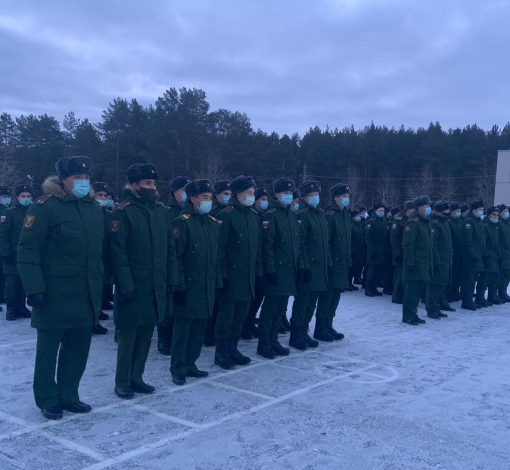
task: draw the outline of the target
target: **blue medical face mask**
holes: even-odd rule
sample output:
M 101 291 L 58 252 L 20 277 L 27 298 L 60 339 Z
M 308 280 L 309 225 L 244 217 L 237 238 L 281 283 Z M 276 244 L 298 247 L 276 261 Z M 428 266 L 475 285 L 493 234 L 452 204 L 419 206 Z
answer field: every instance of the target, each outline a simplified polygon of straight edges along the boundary
M 96 200 L 100 206 L 105 207 L 107 204 L 107 200 L 96 199 Z
M 222 196 L 222 200 L 221 201 L 223 205 L 227 205 L 230 199 L 230 196 Z
M 292 207 L 290 208 L 295 212 L 297 212 L 298 211 L 300 206 L 299 203 L 297 203 Z
M 350 198 L 341 198 L 341 203 L 343 207 L 347 207 L 348 206 L 350 202 Z
M 489 218 L 490 222 L 494 223 L 498 223 L 499 221 L 499 219 L 497 218 Z
M 307 201 L 309 205 L 313 207 L 317 207 L 320 202 L 320 196 L 318 195 L 313 195 L 315 196 L 310 196 Z
M 198 209 L 201 214 L 205 214 L 209 213 L 212 207 L 212 201 L 201 201 L 200 204 L 199 209 Z
M 361 216 L 356 216 L 354 220 L 357 222 L 360 222 L 361 220 Z
M 427 207 L 424 212 L 426 216 L 430 216 L 431 212 L 432 214 L 432 209 L 431 207 Z
M 4 197 L 0 199 L 0 203 L 3 205 L 8 206 L 11 204 L 11 198 L 7 197 Z
M 260 204 L 260 209 L 263 210 L 267 210 L 269 203 L 268 201 L 261 201 Z
M 455 217 L 456 218 L 460 218 L 461 216 L 461 211 L 457 211 L 454 213 Z
M 279 199 L 281 203 L 287 206 L 291 204 L 293 200 L 293 195 L 291 194 L 282 194 Z
M 383 212 L 376 212 L 376 216 L 380 218 L 383 218 L 385 215 L 385 213 Z
M 245 201 L 240 201 L 242 205 L 249 207 L 253 205 L 255 201 L 255 196 L 246 196 L 244 200 Z
M 504 217 L 506 219 L 508 219 L 510 216 L 510 212 L 505 212 Z
M 82 198 L 89 194 L 90 188 L 90 181 L 88 180 L 74 180 L 73 183 L 72 193 L 78 198 Z
M 478 210 L 477 213 L 477 217 L 479 218 L 483 218 L 483 210 Z
M 185 192 L 181 194 L 181 202 L 184 203 L 187 199 L 187 195 Z
M 25 206 L 25 207 L 30 205 L 32 203 L 32 199 L 30 198 L 23 198 L 19 200 L 20 205 Z
M 108 208 L 113 208 L 114 206 L 114 201 L 112 200 L 106 200 L 105 202 L 105 206 Z

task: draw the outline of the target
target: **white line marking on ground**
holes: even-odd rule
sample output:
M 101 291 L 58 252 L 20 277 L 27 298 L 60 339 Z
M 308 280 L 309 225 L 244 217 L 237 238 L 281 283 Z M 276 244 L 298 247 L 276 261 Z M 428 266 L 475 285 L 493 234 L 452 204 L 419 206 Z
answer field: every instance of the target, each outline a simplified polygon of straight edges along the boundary
M 20 342 L 4 344 L 0 345 L 0 349 L 3 348 L 15 348 L 18 346 L 26 344 L 35 343 L 38 341 L 35 339 L 33 340 L 29 340 Z
M 202 425 L 189 421 L 170 415 L 160 412 L 143 405 L 133 405 L 132 408 L 142 411 L 148 412 L 153 415 L 172 422 L 192 428 L 196 428 L 201 429 Z
M 248 394 L 257 397 L 262 398 L 267 400 L 271 400 L 275 398 L 275 397 L 270 396 L 251 391 L 239 388 L 222 383 L 215 381 L 213 381 L 209 383 L 211 384 L 225 389 L 236 391 L 244 394 Z

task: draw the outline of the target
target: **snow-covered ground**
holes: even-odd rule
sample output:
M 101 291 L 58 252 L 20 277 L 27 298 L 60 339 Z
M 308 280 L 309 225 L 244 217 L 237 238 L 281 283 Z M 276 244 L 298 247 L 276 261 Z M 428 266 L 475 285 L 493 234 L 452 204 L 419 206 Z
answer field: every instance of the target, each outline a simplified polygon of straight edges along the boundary
M 458 310 L 445 320 L 429 320 L 425 326 L 402 325 L 400 306 L 391 304 L 389 297 L 367 298 L 361 291 L 343 294 L 335 321 L 336 328 L 346 334 L 346 339 L 302 353 L 292 349 L 290 356 L 270 361 L 255 355 L 256 341 L 242 342 L 240 349 L 254 359 L 250 365 L 225 372 L 213 364 L 213 349 L 204 347 L 198 366 L 212 373 L 206 380 L 189 379 L 186 387 L 173 386 L 169 373 L 169 358 L 157 354 L 155 338 L 144 379 L 157 387 L 157 393 L 125 402 L 114 395 L 115 353 L 111 320 L 104 323 L 111 330 L 107 336 L 94 337 L 88 366 L 81 385 L 81 399 L 95 408 L 87 416 L 66 414 L 61 422 L 46 421 L 34 404 L 31 390 L 36 332 L 29 325 L 29 320 L 0 321 L 0 469 L 58 470 L 87 469 L 321 469 L 386 470 L 433 469 L 458 470 L 483 469 L 497 470 L 510 469 L 510 306 L 506 305 L 470 312 Z M 421 305 L 419 315 L 426 317 Z M 283 345 L 289 337 L 282 336 Z

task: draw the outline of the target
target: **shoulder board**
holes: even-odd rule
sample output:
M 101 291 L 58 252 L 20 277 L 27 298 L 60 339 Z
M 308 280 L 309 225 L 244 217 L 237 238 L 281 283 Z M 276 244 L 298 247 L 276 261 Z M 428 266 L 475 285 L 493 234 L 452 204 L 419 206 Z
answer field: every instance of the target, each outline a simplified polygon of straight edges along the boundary
M 178 217 L 183 220 L 187 220 L 191 218 L 191 215 L 186 213 L 184 214 L 182 214 Z
M 326 215 L 334 215 L 335 211 L 334 210 L 330 210 L 326 212 Z
M 42 205 L 48 201 L 49 199 L 53 197 L 53 195 L 51 194 L 47 194 L 42 196 L 37 199 L 37 203 L 38 205 Z
M 412 223 L 412 222 L 414 223 L 418 221 L 418 219 L 416 218 L 411 218 L 407 220 L 407 223 Z
M 304 213 L 306 214 L 309 210 L 308 208 L 305 208 L 301 209 L 297 212 L 299 213 L 302 214 L 300 213 Z
M 272 208 L 268 210 L 267 213 L 273 214 L 272 213 L 276 212 L 276 209 L 274 208 Z
M 217 219 L 210 215 L 209 216 L 209 217 L 212 221 L 217 222 Z
M 117 209 L 119 210 L 123 210 L 125 208 L 130 205 L 130 202 L 124 202 L 119 205 Z
M 17 205 L 11 205 L 10 207 L 6 209 L 6 211 L 10 211 L 14 210 L 19 206 Z
M 234 206 L 228 206 L 225 210 L 224 208 L 224 212 L 228 213 L 232 212 L 235 208 Z

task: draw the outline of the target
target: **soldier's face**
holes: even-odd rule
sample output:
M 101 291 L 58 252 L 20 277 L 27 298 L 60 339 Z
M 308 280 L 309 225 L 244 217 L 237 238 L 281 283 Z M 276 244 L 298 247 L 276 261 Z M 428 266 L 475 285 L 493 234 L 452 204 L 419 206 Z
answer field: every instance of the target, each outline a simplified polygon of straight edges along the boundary
M 377 215 L 380 214 L 384 215 L 385 214 L 385 210 L 384 208 L 380 208 L 375 211 Z
M 182 200 L 182 196 L 185 192 L 184 186 L 183 188 L 182 188 L 178 190 L 174 191 L 174 196 L 178 203 L 179 203 L 182 205 L 184 201 Z
M 417 210 L 422 216 L 426 216 L 426 214 L 425 213 L 427 208 L 430 208 L 430 205 L 427 204 L 427 205 L 420 206 Z
M 219 202 L 223 202 L 224 200 L 224 198 L 230 198 L 232 193 L 231 190 L 225 190 L 220 193 L 216 194 L 216 197 Z
M 137 183 L 133 183 L 134 188 L 138 190 L 138 189 L 142 188 L 151 189 L 156 189 L 156 180 L 152 179 L 145 179 L 141 180 Z
M 95 198 L 101 200 L 107 200 L 108 198 L 108 196 L 106 192 L 102 191 L 99 191 L 95 193 Z
M 500 215 L 500 213 L 496 211 L 492 212 L 489 216 L 491 218 L 495 218 L 499 219 Z
M 17 196 L 18 201 L 21 201 L 23 199 L 30 199 L 31 201 L 32 197 L 31 194 L 28 192 L 22 192 Z

